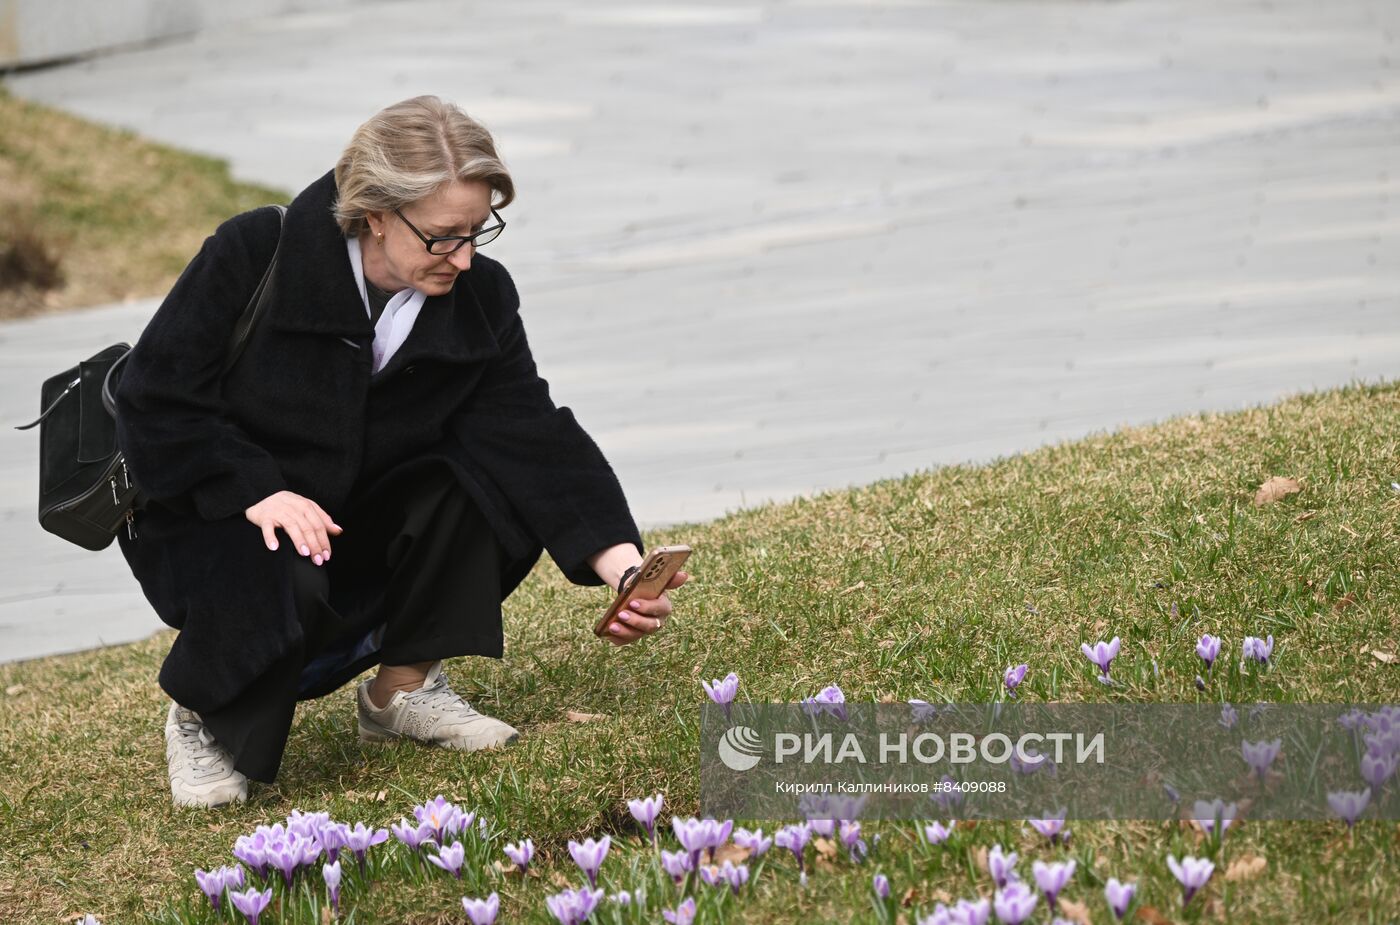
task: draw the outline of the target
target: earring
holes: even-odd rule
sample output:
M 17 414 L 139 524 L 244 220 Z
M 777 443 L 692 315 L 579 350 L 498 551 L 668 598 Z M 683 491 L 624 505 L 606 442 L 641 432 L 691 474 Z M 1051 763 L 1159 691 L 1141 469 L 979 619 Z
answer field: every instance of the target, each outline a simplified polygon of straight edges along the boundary
M 376 234 L 378 243 L 381 247 L 383 244 L 383 232 L 377 232 Z

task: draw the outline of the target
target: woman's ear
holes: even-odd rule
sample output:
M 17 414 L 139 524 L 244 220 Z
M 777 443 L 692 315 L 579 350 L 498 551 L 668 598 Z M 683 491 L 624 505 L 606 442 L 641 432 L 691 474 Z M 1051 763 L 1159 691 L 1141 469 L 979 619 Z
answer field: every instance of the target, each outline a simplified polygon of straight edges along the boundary
M 366 212 L 365 217 L 371 239 L 382 242 L 385 222 L 383 212 Z

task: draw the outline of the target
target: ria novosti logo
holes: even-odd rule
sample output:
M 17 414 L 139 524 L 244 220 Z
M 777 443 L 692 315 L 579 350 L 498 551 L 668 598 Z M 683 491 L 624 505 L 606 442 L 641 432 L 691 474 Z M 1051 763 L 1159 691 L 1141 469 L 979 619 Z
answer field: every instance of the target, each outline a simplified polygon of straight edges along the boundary
M 758 733 L 749 727 L 740 725 L 729 728 L 720 739 L 717 748 L 720 759 L 725 766 L 736 772 L 749 770 L 758 764 L 762 756 L 762 741 Z

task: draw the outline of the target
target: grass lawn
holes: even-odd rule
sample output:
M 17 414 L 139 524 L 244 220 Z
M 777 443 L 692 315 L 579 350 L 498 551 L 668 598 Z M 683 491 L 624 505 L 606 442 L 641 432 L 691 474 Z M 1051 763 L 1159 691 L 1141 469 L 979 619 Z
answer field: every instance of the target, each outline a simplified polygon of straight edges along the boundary
M 1400 384 L 1309 394 L 1243 413 L 1188 417 L 1039 450 L 981 466 L 955 466 L 649 534 L 648 543 L 690 542 L 693 583 L 676 593 L 677 613 L 662 635 L 617 651 L 589 633 L 605 592 L 568 586 L 546 561 L 506 604 L 507 649 L 504 661 L 460 660 L 448 666 L 459 692 L 522 730 L 522 741 L 501 752 L 460 754 L 409 745 L 371 748 L 356 741 L 352 689 L 301 706 L 278 784 L 254 787 L 249 803 L 217 811 L 173 810 L 166 784 L 161 730 L 166 703 L 154 680 L 172 636 L 86 653 L 0 666 L 0 921 L 55 924 L 89 912 L 113 922 L 243 921 L 212 914 L 192 871 L 230 862 L 235 837 L 301 809 L 384 827 L 440 793 L 489 820 L 487 833 L 472 831 L 463 881 L 415 859 L 393 840 L 371 850 L 366 875 L 346 872 L 342 922 L 465 922 L 460 897 L 500 893 L 502 921 L 548 921 L 544 897 L 583 879 L 569 858 L 568 840 L 612 835 L 600 886 L 647 892 L 640 905 L 603 904 L 594 922 L 656 922 L 679 898 L 627 811 L 628 798 L 664 793 L 663 823 L 698 808 L 697 733 L 703 679 L 740 675 L 739 700 L 793 702 L 837 682 L 851 701 L 983 702 L 998 697 L 1004 668 L 1026 661 L 1023 701 L 1396 703 L 1400 687 L 1400 490 Z M 808 846 L 809 881 L 801 887 L 792 854 L 777 848 L 750 862 L 751 881 L 735 896 L 699 883 L 700 921 L 917 921 L 935 902 L 992 895 L 981 859 L 994 843 L 1018 852 L 1027 881 L 1032 860 L 1075 858 L 1079 868 L 1061 895 L 1061 912 L 1078 921 L 1111 922 L 1102 889 L 1109 876 L 1138 883 L 1137 922 L 1394 922 L 1400 908 L 1400 823 L 1364 818 L 1350 834 L 1341 822 L 1241 822 L 1216 842 L 1186 822 L 1073 822 L 1069 847 L 1055 847 L 1022 822 L 963 824 L 943 846 L 923 844 L 913 823 L 866 822 L 864 838 L 881 837 L 864 864 Z M 263 922 L 329 922 L 319 873 L 275 899 Z M 1184 911 L 1166 854 L 1214 857 L 1216 875 Z M 1119 635 L 1115 689 L 1099 685 L 1078 644 Z M 1226 650 L 1207 690 L 1197 691 L 1195 641 L 1205 631 L 1223 637 Z M 501 846 L 529 835 L 538 850 L 531 877 L 500 872 Z M 1243 636 L 1275 636 L 1272 669 L 1242 673 L 1237 667 Z M 1303 490 L 1268 505 L 1252 503 L 1257 486 L 1274 475 L 1299 479 Z M 879 911 L 871 901 L 871 875 L 879 870 L 893 883 L 894 910 Z M 1032 920 L 1051 921 L 1043 901 Z M 579 723 L 568 710 L 601 716 Z
M 128 132 L 96 125 L 52 109 L 12 97 L 0 84 L 0 211 L 6 218 L 0 225 L 0 319 L 165 294 L 208 235 L 228 216 L 271 202 L 287 202 L 284 192 L 231 180 L 226 162 L 153 143 Z M 46 288 L 25 283 L 50 259 L 56 262 L 57 286 Z

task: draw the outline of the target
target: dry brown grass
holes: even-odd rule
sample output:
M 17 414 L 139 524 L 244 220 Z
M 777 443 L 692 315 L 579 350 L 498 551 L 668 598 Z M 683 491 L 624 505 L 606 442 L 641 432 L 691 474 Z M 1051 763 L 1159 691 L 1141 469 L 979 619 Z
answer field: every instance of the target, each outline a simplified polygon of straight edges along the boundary
M 0 231 L 0 320 L 164 294 L 213 229 L 227 217 L 263 204 L 287 201 L 283 192 L 231 180 L 226 163 L 145 141 L 132 133 L 99 126 L 42 106 L 16 99 L 0 88 L 0 213 L 8 217 Z M 5 271 L 6 254 L 15 254 L 18 243 L 23 264 L 41 270 L 44 254 L 58 259 L 57 271 L 46 280 L 29 273 L 18 277 Z

